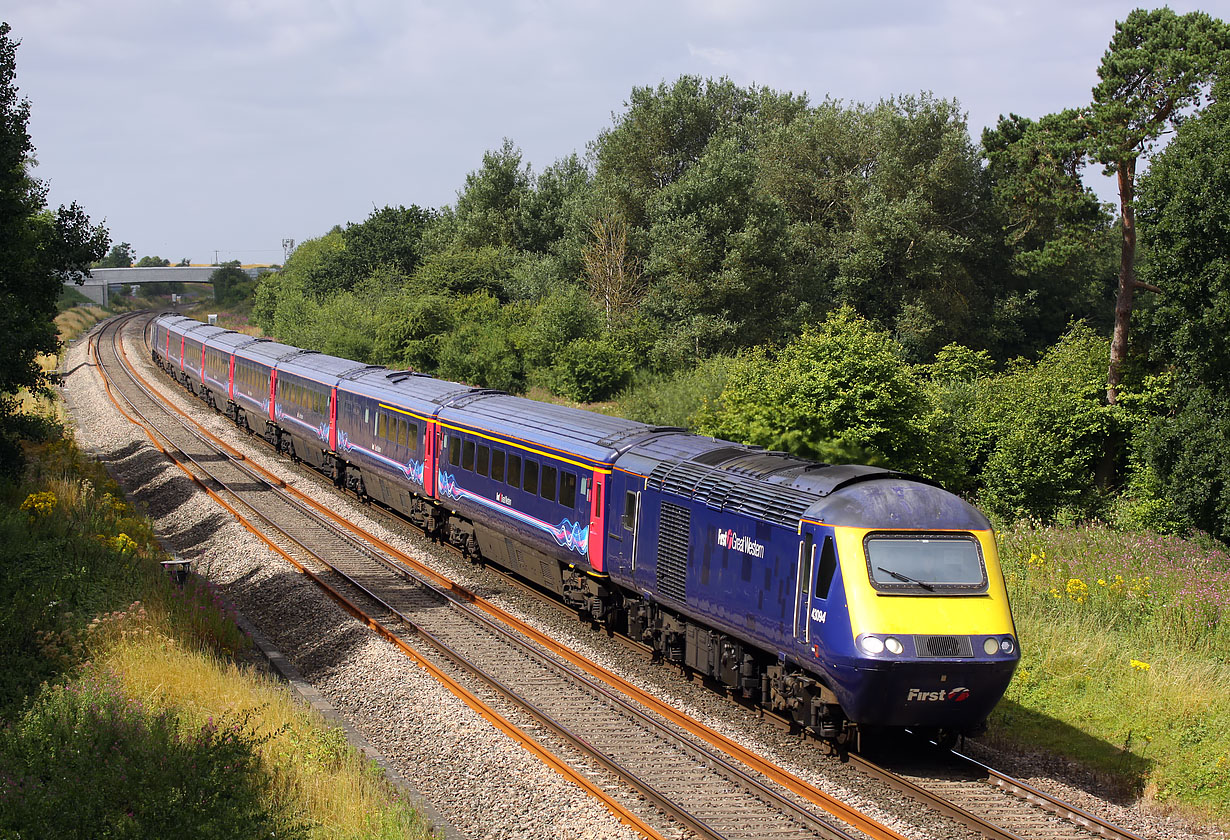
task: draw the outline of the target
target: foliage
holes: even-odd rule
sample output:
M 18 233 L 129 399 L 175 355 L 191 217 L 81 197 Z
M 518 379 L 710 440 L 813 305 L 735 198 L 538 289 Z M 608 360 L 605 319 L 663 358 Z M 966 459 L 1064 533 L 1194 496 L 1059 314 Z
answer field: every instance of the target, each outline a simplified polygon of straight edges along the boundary
M 1071 517 L 1077 521 L 1100 512 L 1103 500 L 1093 481 L 1096 467 L 1117 427 L 1116 413 L 1105 404 L 1104 380 L 1108 350 L 1106 340 L 1082 324 L 1071 329 L 1034 364 L 1021 361 L 984 383 L 973 406 L 973 421 L 964 428 L 965 449 L 985 454 L 985 465 L 974 464 L 982 484 L 981 502 L 992 511 L 1006 518 L 1035 517 L 1051 522 L 1057 517 Z
M 520 327 L 524 318 L 524 305 L 501 307 L 495 297 L 479 293 L 453 301 L 455 325 L 452 331 L 441 338 L 438 351 L 438 373 L 441 377 L 482 387 L 496 388 L 513 393 L 523 393 L 528 382 L 521 345 Z
M 27 484 L 0 484 L 0 530 L 10 553 L 0 564 L 0 637 L 3 733 L 0 743 L 0 834 L 27 837 L 83 837 L 248 836 L 256 829 L 272 836 L 427 837 L 431 832 L 336 731 L 312 720 L 276 682 L 244 672 L 224 658 L 249 644 L 235 623 L 235 611 L 209 581 L 191 575 L 182 587 L 172 584 L 156 562 L 161 559 L 148 522 L 136 516 L 102 468 L 64 440 L 35 451 Z
M 1224 339 L 1230 332 L 1230 202 L 1223 197 L 1230 194 L 1230 78 L 1216 88 L 1221 97 L 1202 113 L 1184 123 L 1169 144 L 1152 162 L 1150 170 L 1140 181 L 1139 217 L 1145 230 L 1150 257 L 1141 274 L 1165 290 L 1144 312 L 1150 349 L 1157 362 L 1175 365 L 1186 378 L 1230 390 L 1230 349 Z
M 618 415 L 654 425 L 690 428 L 694 426 L 698 415 L 706 405 L 715 404 L 723 391 L 732 370 L 741 365 L 741 359 L 725 356 L 714 356 L 701 362 L 694 368 L 663 376 L 643 373 L 634 373 L 633 383 L 618 396 L 613 412 Z
M 223 265 L 211 273 L 209 281 L 213 286 L 215 302 L 220 306 L 229 306 L 234 305 L 246 299 L 253 293 L 256 283 L 245 270 L 240 267 L 238 262 L 234 261 Z
M 745 354 L 732 370 L 719 400 L 701 411 L 697 419 L 699 432 L 799 454 L 832 463 L 862 463 L 886 465 L 913 472 L 932 473 L 937 466 L 927 462 L 932 445 L 923 419 L 927 412 L 927 395 L 890 335 L 845 308 L 831 315 L 819 328 L 807 328 L 800 337 L 774 354 L 758 350 Z
M 102 259 L 95 263 L 90 267 L 107 268 L 131 268 L 137 255 L 128 242 L 121 242 L 110 249 Z
M 171 265 L 170 261 L 157 256 L 144 256 L 137 262 L 136 267 L 166 267 Z
M 1108 212 L 1082 180 L 1087 136 L 1086 124 L 1078 111 L 1070 110 L 1033 120 L 1015 115 L 1000 118 L 997 127 L 983 131 L 982 144 L 1007 252 L 1012 281 L 1001 294 L 1003 301 L 1014 300 L 1023 311 L 1001 322 L 998 344 L 1021 351 L 1038 351 L 1058 338 L 1074 314 L 1081 313 L 1093 323 L 1111 325 L 1114 256 L 1107 250 L 1112 243 Z
M 1145 532 L 1127 534 L 1097 525 L 1076 529 L 1023 526 L 1000 533 L 1000 550 L 1022 651 L 1021 664 L 1004 700 L 991 717 L 992 739 L 1058 752 L 1100 775 L 1122 780 L 1125 796 L 1144 796 L 1225 819 L 1230 810 L 1230 705 L 1223 687 L 1230 678 L 1225 660 L 1230 561 L 1224 547 Z
M 0 264 L 0 448 L 7 450 L 0 471 L 14 471 L 20 462 L 14 442 L 8 429 L 16 402 L 13 396 L 21 387 L 36 390 L 45 385 L 46 377 L 37 356 L 56 352 L 58 344 L 54 323 L 59 296 L 66 280 L 81 280 L 90 265 L 104 254 L 109 243 L 106 229 L 92 225 L 83 210 L 75 204 L 52 211 L 45 207 L 47 187 L 29 174 L 35 149 L 26 129 L 30 113 L 30 101 L 20 98 L 15 82 L 17 42 L 11 38 L 9 25 L 0 21 L 0 254 L 4 254 Z
M 1188 108 L 1201 106 L 1210 83 L 1230 57 L 1230 31 L 1224 23 L 1200 11 L 1179 16 L 1167 7 L 1153 11 L 1135 10 L 1119 23 L 1098 72 L 1100 83 L 1093 89 L 1093 102 L 1088 112 L 1090 156 L 1118 178 L 1123 237 L 1114 331 L 1108 370 L 1108 400 L 1114 404 L 1128 350 L 1129 321 L 1134 307 L 1136 243 L 1134 207 L 1138 158 L 1149 153 L 1162 133 L 1183 123 Z
M 272 778 L 259 760 L 257 749 L 268 736 L 256 733 L 243 713 L 195 729 L 185 728 L 173 712 L 150 713 L 123 693 L 114 676 L 95 673 L 68 685 L 46 687 L 7 734 L 0 749 L 0 830 L 30 837 L 126 836 L 140 838 L 250 836 L 253 832 L 282 837 L 307 837 L 307 831 L 289 803 L 275 791 Z
M 557 393 L 577 402 L 590 402 L 607 399 L 621 389 L 629 382 L 632 371 L 632 363 L 625 351 L 602 339 L 578 339 L 569 343 L 560 354 L 554 368 L 554 380 Z

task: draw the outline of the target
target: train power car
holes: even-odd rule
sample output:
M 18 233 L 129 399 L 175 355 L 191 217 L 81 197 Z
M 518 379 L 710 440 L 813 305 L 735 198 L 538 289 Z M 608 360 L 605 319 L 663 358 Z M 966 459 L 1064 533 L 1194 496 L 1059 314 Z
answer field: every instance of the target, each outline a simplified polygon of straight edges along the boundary
M 206 391 L 216 392 L 209 353 L 230 347 L 228 413 L 238 422 L 331 476 L 337 484 L 390 507 L 475 558 L 498 564 L 552 593 L 595 621 L 651 646 L 658 657 L 690 669 L 822 737 L 842 741 L 870 727 L 911 727 L 948 735 L 975 733 L 1003 694 L 1019 661 L 1019 649 L 991 526 L 977 509 L 926 480 L 879 468 L 823 464 L 685 432 L 529 400 L 404 371 L 389 371 L 272 342 L 202 334 Z M 180 340 L 196 331 L 191 322 L 164 314 L 154 322 L 150 337 L 154 359 L 185 382 Z

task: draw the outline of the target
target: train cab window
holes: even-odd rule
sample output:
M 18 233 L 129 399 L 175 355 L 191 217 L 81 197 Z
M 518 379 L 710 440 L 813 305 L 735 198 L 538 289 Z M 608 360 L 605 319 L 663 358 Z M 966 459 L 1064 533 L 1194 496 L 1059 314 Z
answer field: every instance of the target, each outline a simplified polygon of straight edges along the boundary
M 514 487 L 519 486 L 521 481 L 521 457 L 511 453 L 508 458 L 507 483 Z
M 494 480 L 499 481 L 503 481 L 505 477 L 505 451 L 496 449 L 491 452 L 490 477 Z
M 462 455 L 462 461 L 461 465 L 464 470 L 473 470 L 475 465 L 475 442 L 468 440 L 463 442 Z
M 456 466 L 460 463 L 461 445 L 461 439 L 455 436 L 447 436 L 446 442 L 448 453 L 448 459 L 451 466 Z
M 824 542 L 821 550 L 814 591 L 816 597 L 827 599 L 835 573 L 837 564 L 836 560 L 835 543 L 833 536 L 829 535 L 824 538 Z
M 625 497 L 624 510 L 622 516 L 622 523 L 624 528 L 630 530 L 634 530 L 636 526 L 636 494 L 633 492 L 626 492 Z
M 489 471 L 490 449 L 487 445 L 479 444 L 477 449 L 476 472 L 482 476 L 487 476 Z
M 540 496 L 549 501 L 555 501 L 557 493 L 557 469 L 552 466 L 544 464 L 541 469 Z
M 576 490 L 577 480 L 575 475 L 567 471 L 561 471 L 559 489 L 559 500 L 560 504 L 567 508 L 575 508 L 576 504 Z
M 536 494 L 538 490 L 538 470 L 539 466 L 537 462 L 526 460 L 523 465 L 522 486 L 523 490 L 529 493 Z

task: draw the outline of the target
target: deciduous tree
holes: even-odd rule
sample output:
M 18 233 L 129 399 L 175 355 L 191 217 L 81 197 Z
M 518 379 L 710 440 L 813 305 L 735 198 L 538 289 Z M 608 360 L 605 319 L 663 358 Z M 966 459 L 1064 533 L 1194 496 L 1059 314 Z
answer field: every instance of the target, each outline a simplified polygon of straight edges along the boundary
M 92 225 L 83 210 L 75 204 L 52 211 L 45 206 L 46 186 L 29 174 L 35 148 L 27 131 L 30 102 L 20 97 L 15 83 L 17 42 L 11 38 L 9 25 L 0 21 L 0 256 L 0 376 L 0 424 L 7 420 L 17 404 L 13 396 L 19 388 L 38 388 L 45 380 L 36 356 L 57 351 L 58 339 L 54 321 L 57 300 L 66 281 L 81 281 L 91 265 L 105 254 L 110 240 L 104 227 Z M 17 460 L 5 456 L 0 462 L 11 468 Z

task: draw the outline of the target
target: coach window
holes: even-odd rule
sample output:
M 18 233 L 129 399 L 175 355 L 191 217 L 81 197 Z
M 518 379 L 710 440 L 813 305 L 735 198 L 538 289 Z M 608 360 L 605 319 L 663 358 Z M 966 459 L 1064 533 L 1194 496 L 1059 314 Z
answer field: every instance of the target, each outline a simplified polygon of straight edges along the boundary
M 536 494 L 538 490 L 538 463 L 533 461 L 527 460 L 523 463 L 522 489 L 531 494 Z
M 461 441 L 459 437 L 455 436 L 448 436 L 446 441 L 448 450 L 449 465 L 456 466 L 460 463 Z
M 462 457 L 462 461 L 461 465 L 463 469 L 470 471 L 474 469 L 475 463 L 475 443 L 469 439 L 463 442 Z
M 488 476 L 490 453 L 490 448 L 486 445 L 479 444 L 477 448 L 477 458 L 476 471 L 480 476 Z
M 575 508 L 576 504 L 576 477 L 573 473 L 566 471 L 561 471 L 560 475 L 559 494 L 559 503 L 567 508 Z
M 636 525 L 636 494 L 633 492 L 627 492 L 625 496 L 625 501 L 622 522 L 624 528 L 630 530 L 634 530 Z
M 541 471 L 541 481 L 540 494 L 544 499 L 554 502 L 556 499 L 557 487 L 557 469 L 552 466 L 543 464 Z
M 519 486 L 521 481 L 521 457 L 511 453 L 508 458 L 507 483 L 514 487 Z
M 417 453 L 418 450 L 419 436 L 418 428 L 416 423 L 408 422 L 408 441 L 407 445 L 411 453 Z
M 503 481 L 505 476 L 505 454 L 503 450 L 495 449 L 491 454 L 490 477 L 494 480 L 499 481 Z
M 398 443 L 404 447 L 409 445 L 409 425 L 404 417 L 398 417 Z

